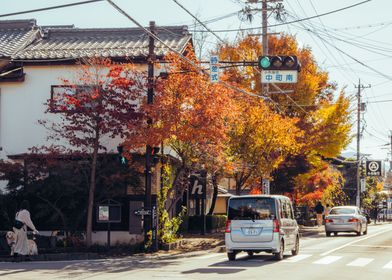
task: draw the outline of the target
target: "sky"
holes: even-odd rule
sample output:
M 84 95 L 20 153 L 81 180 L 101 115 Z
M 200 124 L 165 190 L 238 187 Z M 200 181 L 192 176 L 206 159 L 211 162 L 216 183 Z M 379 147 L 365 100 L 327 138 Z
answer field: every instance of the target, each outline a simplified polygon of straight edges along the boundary
M 364 128 L 361 139 L 361 151 L 370 159 L 390 159 L 390 130 L 392 130 L 392 66 L 392 20 L 391 16 L 392 0 L 372 0 L 354 7 L 310 20 L 270 28 L 269 32 L 284 32 L 295 35 L 300 45 L 310 47 L 321 69 L 329 72 L 330 80 L 337 83 L 339 89 L 345 89 L 346 94 L 352 98 L 353 119 L 354 125 L 353 140 L 343 153 L 354 155 L 356 150 L 356 100 L 357 86 L 360 80 L 364 86 L 372 85 L 362 91 L 362 100 L 367 104 L 362 123 Z M 133 23 L 118 12 L 107 1 L 79 6 L 14 16 L 1 17 L 0 20 L 35 18 L 39 25 L 66 25 L 73 24 L 77 27 L 84 28 L 107 27 L 136 27 Z M 245 0 L 177 0 L 201 20 L 205 21 L 222 17 L 223 19 L 208 23 L 208 27 L 213 30 L 222 30 L 255 27 L 261 27 L 261 12 L 256 13 L 252 22 L 241 20 L 237 13 L 246 6 Z M 149 21 L 155 21 L 157 25 L 192 25 L 194 20 L 172 0 L 112 0 L 143 25 L 148 26 Z M 283 0 L 284 14 L 283 22 L 315 16 L 365 1 L 363 0 Z M 15 12 L 81 1 L 80 0 L 0 0 L 0 15 Z M 216 33 L 222 38 L 233 41 L 239 35 L 236 31 Z M 205 51 L 213 47 L 217 39 L 210 34 L 206 39 Z M 279 23 L 272 14 L 268 21 L 269 25 Z M 197 30 L 203 29 L 200 25 Z M 194 42 L 200 37 L 196 36 Z

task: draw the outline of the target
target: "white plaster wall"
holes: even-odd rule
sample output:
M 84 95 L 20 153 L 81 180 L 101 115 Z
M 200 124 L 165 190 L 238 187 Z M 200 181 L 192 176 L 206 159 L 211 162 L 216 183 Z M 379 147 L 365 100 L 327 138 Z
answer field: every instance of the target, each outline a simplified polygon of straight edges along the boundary
M 111 231 L 111 242 L 110 240 L 111 246 L 120 245 L 135 245 L 143 242 L 144 240 L 144 235 L 130 234 L 126 231 Z M 95 244 L 103 245 L 107 245 L 107 232 L 105 231 L 97 231 L 92 233 L 92 243 Z
M 24 67 L 26 75 L 24 82 L 4 83 L 0 84 L 2 98 L 0 113 L 1 144 L 6 155 L 26 153 L 29 147 L 38 146 L 49 144 L 46 139 L 48 131 L 42 126 L 38 124 L 38 120 L 43 119 L 49 119 L 56 120 L 55 114 L 45 114 L 46 107 L 44 104 L 50 97 L 51 85 L 55 85 L 62 84 L 61 78 L 71 79 L 76 70 L 76 66 L 66 66 L 54 67 L 42 66 L 28 67 Z
M 56 120 L 56 114 L 45 114 L 46 107 L 44 104 L 51 96 L 51 85 L 62 85 L 62 79 L 74 81 L 78 71 L 78 66 L 72 65 L 67 66 L 25 66 L 24 70 L 26 74 L 24 82 L 4 83 L 0 83 L 0 93 L 1 97 L 0 108 L 0 146 L 3 150 L 0 154 L 0 158 L 4 158 L 8 155 L 12 155 L 26 153 L 28 149 L 35 146 L 50 145 L 51 143 L 47 141 L 48 131 L 37 122 L 43 119 Z M 119 139 L 116 140 L 108 139 L 105 144 L 110 150 L 115 151 Z M 58 144 L 66 144 L 64 143 L 55 143 Z
M 144 235 L 140 234 L 129 234 L 129 232 L 125 231 L 111 231 L 111 246 L 120 245 L 135 245 L 143 242 L 144 240 Z M 95 244 L 103 245 L 107 245 L 107 231 L 93 231 L 92 234 L 92 243 Z M 40 231 L 40 235 L 45 236 L 52 236 L 53 232 L 51 231 Z

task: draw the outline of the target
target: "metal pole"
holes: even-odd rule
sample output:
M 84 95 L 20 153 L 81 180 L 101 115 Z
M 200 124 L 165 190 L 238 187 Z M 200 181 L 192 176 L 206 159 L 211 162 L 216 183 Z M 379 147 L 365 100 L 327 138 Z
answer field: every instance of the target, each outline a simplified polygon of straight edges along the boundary
M 268 55 L 268 24 L 267 5 L 267 0 L 262 0 L 262 47 L 263 55 Z M 269 88 L 268 84 L 264 84 L 263 86 L 262 84 L 262 93 L 265 95 L 269 94 L 268 93 Z
M 153 212 L 152 205 L 152 176 L 151 172 L 152 156 L 152 147 L 148 145 L 146 146 L 145 181 L 145 209 L 150 210 L 151 215 L 144 215 L 145 245 L 148 241 L 148 231 L 152 230 L 156 231 L 156 227 L 153 226 L 152 223 L 155 219 L 152 219 Z M 152 104 L 154 95 L 154 63 L 155 59 L 154 44 L 154 38 L 151 36 L 149 36 L 149 42 L 148 65 L 148 83 L 147 100 L 147 104 Z M 156 232 L 152 232 L 152 244 L 151 251 L 157 251 L 157 240 Z M 151 20 L 150 25 L 150 31 L 155 35 L 155 22 Z M 151 119 L 149 119 L 148 124 L 152 123 Z
M 390 137 L 391 151 L 390 150 L 391 154 L 390 167 L 389 172 L 392 172 L 392 131 L 389 132 L 391 133 Z
M 357 102 L 358 100 L 357 107 L 358 105 L 357 112 L 357 176 L 356 185 L 357 183 L 356 190 L 357 191 L 356 198 L 356 206 L 360 208 L 360 127 L 361 119 L 360 121 L 361 105 L 361 83 L 359 79 L 357 98 Z

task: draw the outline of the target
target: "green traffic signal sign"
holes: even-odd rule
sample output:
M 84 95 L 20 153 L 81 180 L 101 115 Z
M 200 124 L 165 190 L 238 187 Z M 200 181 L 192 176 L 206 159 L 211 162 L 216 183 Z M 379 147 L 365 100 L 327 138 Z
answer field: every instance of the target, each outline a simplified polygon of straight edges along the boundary
M 269 57 L 265 56 L 261 56 L 263 57 L 260 57 L 259 62 L 259 66 L 262 68 L 266 68 L 270 67 L 271 63 Z
M 123 156 L 121 158 L 121 164 L 125 165 L 127 162 L 126 158 Z
M 300 71 L 300 64 L 296 56 L 284 55 L 274 55 L 270 56 L 260 56 L 258 59 L 258 66 L 263 70 L 291 70 Z

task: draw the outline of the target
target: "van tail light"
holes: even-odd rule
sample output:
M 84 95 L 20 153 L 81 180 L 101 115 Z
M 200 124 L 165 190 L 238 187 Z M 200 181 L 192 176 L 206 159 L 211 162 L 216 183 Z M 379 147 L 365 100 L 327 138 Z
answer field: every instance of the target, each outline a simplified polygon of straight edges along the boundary
M 226 223 L 225 229 L 225 233 L 230 233 L 231 231 L 231 226 L 230 228 L 231 224 L 231 220 L 227 220 Z
M 359 219 L 355 218 L 351 218 L 347 221 L 350 222 L 359 222 Z
M 325 219 L 325 223 L 333 223 L 333 220 L 331 219 Z
M 274 219 L 273 222 L 273 232 L 280 232 L 280 225 L 278 220 L 276 219 Z

